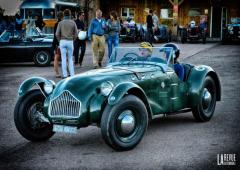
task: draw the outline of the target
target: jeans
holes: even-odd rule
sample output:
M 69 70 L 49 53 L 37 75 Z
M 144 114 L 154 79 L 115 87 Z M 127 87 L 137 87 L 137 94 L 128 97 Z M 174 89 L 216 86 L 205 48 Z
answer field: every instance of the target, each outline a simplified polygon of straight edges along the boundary
M 112 53 L 112 47 L 114 44 L 114 47 L 118 47 L 119 45 L 119 34 L 118 33 L 114 35 L 109 35 L 108 38 L 108 55 L 109 59 Z
M 77 39 L 74 41 L 74 53 L 75 61 L 76 65 L 78 62 L 81 66 L 83 59 L 83 58 L 85 54 L 86 48 L 86 44 L 85 40 L 81 40 Z M 80 59 L 79 56 L 79 49 L 81 46 L 81 50 Z
M 62 70 L 63 78 L 67 77 L 68 76 L 67 71 L 67 56 L 68 58 L 68 62 L 70 75 L 73 76 L 74 76 L 74 72 L 73 55 L 73 41 L 71 40 L 60 40 L 61 60 L 62 58 Z

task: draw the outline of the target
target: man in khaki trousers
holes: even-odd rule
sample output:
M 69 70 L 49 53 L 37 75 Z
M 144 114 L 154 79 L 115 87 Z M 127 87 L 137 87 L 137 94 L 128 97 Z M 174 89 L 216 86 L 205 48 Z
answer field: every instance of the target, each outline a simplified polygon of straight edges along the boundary
M 102 18 L 102 12 L 99 8 L 97 11 L 96 9 L 96 18 L 92 19 L 88 30 L 88 36 L 89 40 L 92 40 L 93 58 L 93 62 L 94 68 L 97 68 L 102 66 L 102 61 L 104 56 L 105 50 L 105 39 L 104 34 L 106 27 L 106 23 L 105 19 Z

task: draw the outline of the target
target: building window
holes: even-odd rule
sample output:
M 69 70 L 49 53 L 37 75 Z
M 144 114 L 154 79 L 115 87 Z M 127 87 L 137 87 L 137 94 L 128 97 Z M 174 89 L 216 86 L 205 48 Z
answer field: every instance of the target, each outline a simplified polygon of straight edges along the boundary
M 135 9 L 133 8 L 121 8 L 121 16 L 124 18 L 130 18 L 128 17 L 133 18 L 134 18 L 135 14 Z
M 160 16 L 161 19 L 172 19 L 173 17 L 173 9 L 161 9 Z

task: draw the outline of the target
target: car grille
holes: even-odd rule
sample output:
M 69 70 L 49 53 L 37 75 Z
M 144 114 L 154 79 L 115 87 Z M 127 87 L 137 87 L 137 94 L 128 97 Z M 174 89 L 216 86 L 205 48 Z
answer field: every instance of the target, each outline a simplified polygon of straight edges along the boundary
M 50 102 L 48 113 L 50 117 L 57 117 L 72 118 L 76 118 L 80 117 L 81 111 L 81 102 L 74 97 L 69 91 L 64 91 L 63 93 L 52 100 Z

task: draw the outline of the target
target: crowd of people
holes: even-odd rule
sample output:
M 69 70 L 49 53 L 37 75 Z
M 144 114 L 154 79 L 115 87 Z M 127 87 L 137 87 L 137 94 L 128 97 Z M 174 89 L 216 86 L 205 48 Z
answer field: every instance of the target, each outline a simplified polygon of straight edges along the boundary
M 56 77 L 59 78 L 59 77 L 66 78 L 69 74 L 70 76 L 74 75 L 74 64 L 81 67 L 85 53 L 86 49 L 86 40 L 91 41 L 91 45 L 93 53 L 93 64 L 94 68 L 98 68 L 102 67 L 102 63 L 105 53 L 105 44 L 107 41 L 108 49 L 108 59 L 111 56 L 113 47 L 119 47 L 119 35 L 121 27 L 121 21 L 120 21 L 116 11 L 111 11 L 108 20 L 102 17 L 102 11 L 99 9 L 96 10 L 95 17 L 90 22 L 89 26 L 87 27 L 84 21 L 85 12 L 79 12 L 75 21 L 75 22 L 70 18 L 71 14 L 70 10 L 67 9 L 63 12 L 59 12 L 58 17 L 58 21 L 54 28 L 54 37 L 53 46 L 55 50 L 54 69 L 56 73 Z M 149 14 L 146 19 L 147 29 L 146 41 L 152 45 L 153 39 L 153 32 L 158 26 L 158 18 L 156 14 L 156 11 L 150 10 Z M 61 57 L 62 61 L 62 76 L 59 74 L 58 63 Z M 80 32 L 84 32 L 88 32 L 85 38 L 80 39 L 79 36 Z M 80 56 L 79 53 L 80 48 L 81 50 Z

